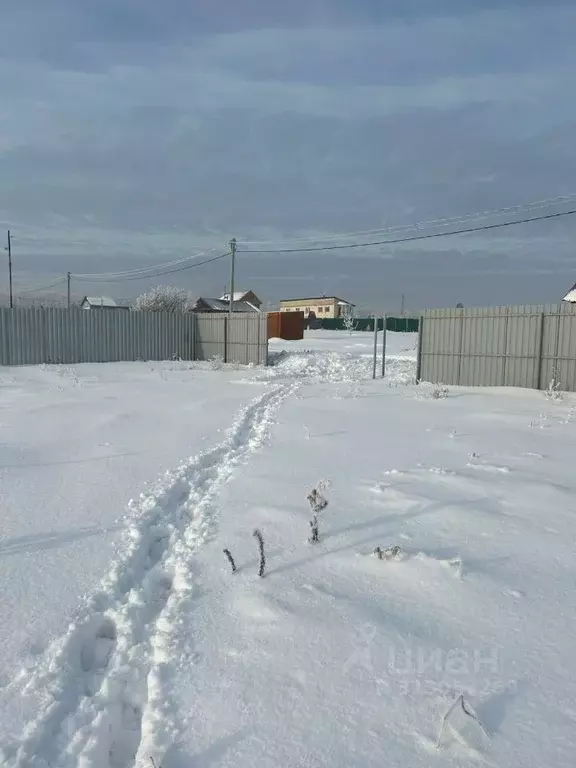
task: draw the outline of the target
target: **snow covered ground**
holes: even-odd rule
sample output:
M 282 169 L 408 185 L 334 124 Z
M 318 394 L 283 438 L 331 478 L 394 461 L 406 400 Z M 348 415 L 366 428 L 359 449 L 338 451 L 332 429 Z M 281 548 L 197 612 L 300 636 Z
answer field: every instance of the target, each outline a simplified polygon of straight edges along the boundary
M 126 768 L 130 766 L 243 766 L 418 767 L 486 764 L 497 766 L 573 766 L 576 746 L 575 580 L 576 474 L 573 469 L 576 428 L 576 397 L 553 400 L 532 391 L 450 389 L 445 398 L 431 385 L 414 386 L 415 336 L 388 333 L 387 379 L 371 381 L 372 335 L 314 332 L 301 342 L 273 342 L 270 369 L 211 369 L 210 365 L 173 363 L 3 369 L 0 374 L 1 573 L 4 587 L 0 604 L 0 746 L 3 763 L 10 766 Z M 468 744 L 456 742 L 447 727 L 440 748 L 435 745 L 442 718 L 461 693 L 483 723 L 486 733 L 468 717 Z M 328 507 L 319 514 L 319 544 L 310 544 L 308 493 L 321 480 L 329 481 Z M 260 579 L 256 527 L 265 536 L 266 576 Z M 399 557 L 381 561 L 372 552 L 399 545 Z M 238 569 L 233 575 L 222 548 L 230 549 Z

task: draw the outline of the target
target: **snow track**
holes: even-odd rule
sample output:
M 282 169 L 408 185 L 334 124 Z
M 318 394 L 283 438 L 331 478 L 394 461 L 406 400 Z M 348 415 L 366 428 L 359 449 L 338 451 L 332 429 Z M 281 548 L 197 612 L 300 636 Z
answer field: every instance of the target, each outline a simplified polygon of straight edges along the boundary
M 131 503 L 132 518 L 126 533 L 126 549 L 81 617 L 47 653 L 31 673 L 25 673 L 8 688 L 18 688 L 25 710 L 35 712 L 20 738 L 2 746 L 0 763 L 16 768 L 73 767 L 124 768 L 160 764 L 167 750 L 179 739 L 179 725 L 169 697 L 170 681 L 184 661 L 176 639 L 180 617 L 194 595 L 193 553 L 217 533 L 219 491 L 236 468 L 264 443 L 276 410 L 295 389 L 293 382 L 270 387 L 239 414 L 222 443 L 168 473 L 152 492 Z

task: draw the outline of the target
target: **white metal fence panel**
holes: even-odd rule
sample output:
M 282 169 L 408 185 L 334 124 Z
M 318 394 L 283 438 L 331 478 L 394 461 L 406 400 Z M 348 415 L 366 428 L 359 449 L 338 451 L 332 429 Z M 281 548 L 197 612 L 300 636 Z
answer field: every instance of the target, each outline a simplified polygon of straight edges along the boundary
M 564 390 L 576 392 L 576 307 L 570 304 L 536 306 L 526 305 L 507 307 L 427 310 L 421 319 L 418 370 L 419 379 L 455 385 L 482 386 L 513 386 L 544 389 L 555 376 Z
M 228 319 L 226 315 L 219 313 L 199 313 L 197 316 L 197 333 L 195 351 L 195 358 L 198 360 L 208 360 L 218 357 L 227 362 L 226 350 Z
M 229 362 L 266 364 L 268 348 L 266 314 L 234 314 L 231 320 L 225 314 L 203 315 L 191 313 L 156 313 L 109 310 L 95 310 L 30 308 L 26 309 L 0 309 L 0 365 L 30 365 L 44 363 L 76 364 L 86 362 L 102 362 L 181 359 L 188 360 L 207 360 L 217 355 Z
M 263 313 L 234 313 L 231 320 L 227 314 L 217 313 L 198 313 L 197 318 L 196 360 L 208 360 L 215 356 L 220 357 L 226 362 L 248 365 L 266 364 L 268 351 L 267 328 L 267 315 Z
M 244 313 L 239 313 L 234 319 L 228 333 L 228 362 L 237 362 L 247 365 L 251 364 L 256 365 L 265 363 L 267 355 L 267 315 L 259 313 L 252 314 Z

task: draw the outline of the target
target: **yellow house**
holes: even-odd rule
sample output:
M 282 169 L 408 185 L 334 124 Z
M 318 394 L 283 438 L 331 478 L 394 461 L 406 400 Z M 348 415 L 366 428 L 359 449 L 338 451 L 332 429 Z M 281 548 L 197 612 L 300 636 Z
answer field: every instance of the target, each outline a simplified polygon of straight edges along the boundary
M 303 312 L 306 318 L 312 313 L 320 319 L 325 318 L 338 318 L 347 316 L 353 311 L 354 305 L 337 297 L 315 297 L 284 300 L 280 301 L 280 312 L 291 312 L 298 311 Z

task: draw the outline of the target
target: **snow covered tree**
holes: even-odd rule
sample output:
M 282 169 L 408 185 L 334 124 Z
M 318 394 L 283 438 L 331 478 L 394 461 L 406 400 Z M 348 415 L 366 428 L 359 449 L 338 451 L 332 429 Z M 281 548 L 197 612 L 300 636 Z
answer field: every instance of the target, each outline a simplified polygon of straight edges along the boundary
M 357 329 L 358 323 L 355 316 L 355 309 L 351 304 L 343 308 L 343 323 L 344 327 L 350 334 Z
M 187 311 L 190 305 L 190 299 L 187 291 L 173 286 L 157 286 L 138 297 L 134 304 L 134 309 L 137 311 L 182 313 Z

